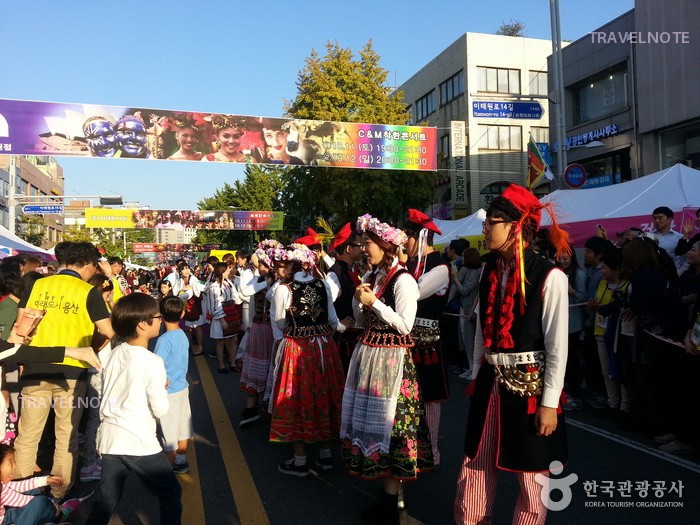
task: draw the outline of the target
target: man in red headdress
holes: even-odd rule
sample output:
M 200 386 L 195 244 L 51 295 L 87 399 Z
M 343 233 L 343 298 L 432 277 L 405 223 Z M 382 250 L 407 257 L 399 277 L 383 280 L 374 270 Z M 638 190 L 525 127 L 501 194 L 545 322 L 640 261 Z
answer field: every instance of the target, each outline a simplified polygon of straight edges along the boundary
M 455 505 L 455 519 L 458 524 L 491 522 L 498 469 L 516 472 L 520 487 L 513 524 L 544 524 L 547 510 L 540 497 L 545 487 L 549 470 L 556 471 L 568 458 L 566 432 L 560 403 L 567 357 L 568 333 L 568 283 L 565 274 L 528 246 L 539 227 L 542 209 L 546 207 L 552 218 L 550 237 L 558 254 L 569 252 L 568 237 L 558 226 L 550 205 L 542 205 L 534 195 L 522 187 L 512 184 L 490 204 L 483 227 L 486 245 L 493 252 L 484 268 L 480 284 L 479 320 L 475 340 L 473 380 L 469 388 L 471 398 L 465 442 L 465 456 L 459 477 Z
M 431 437 L 435 469 L 440 467 L 440 455 L 438 445 L 438 436 L 441 408 L 441 402 L 449 398 L 449 391 L 444 359 L 444 353 L 440 343 L 440 319 L 447 305 L 449 286 L 449 268 L 438 251 L 433 248 L 433 236 L 442 233 L 432 220 L 420 210 L 409 209 L 409 223 L 405 229 L 407 235 L 406 252 L 409 258 L 408 269 L 417 280 L 420 293 L 415 321 L 411 334 L 416 344 L 413 349 L 413 359 L 416 369 L 422 397 L 425 403 L 426 417 Z
M 354 328 L 354 315 L 352 302 L 355 291 L 360 282 L 360 278 L 354 266 L 363 257 L 363 245 L 361 235 L 353 231 L 349 222 L 340 229 L 329 246 L 329 252 L 338 254 L 326 277 L 326 281 L 329 285 L 337 316 L 341 323 L 347 327 L 344 331 L 337 331 L 334 335 L 339 351 L 344 370 L 346 374 L 351 356 L 362 330 Z

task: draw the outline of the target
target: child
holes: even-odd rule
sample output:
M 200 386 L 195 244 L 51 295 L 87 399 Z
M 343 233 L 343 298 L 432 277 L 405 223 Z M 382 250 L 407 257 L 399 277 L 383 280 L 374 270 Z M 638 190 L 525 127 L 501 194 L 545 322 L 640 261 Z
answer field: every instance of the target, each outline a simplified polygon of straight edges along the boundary
M 155 348 L 155 354 L 161 357 L 165 364 L 168 383 L 167 391 L 169 406 L 168 412 L 160 421 L 165 440 L 165 452 L 168 459 L 173 466 L 173 471 L 177 474 L 183 474 L 190 471 L 186 456 L 186 452 L 188 441 L 193 435 L 191 412 L 189 400 L 189 391 L 186 376 L 188 370 L 189 352 L 188 354 L 189 342 L 187 336 L 180 327 L 179 323 L 184 314 L 184 303 L 180 298 L 171 296 L 160 301 L 160 310 L 166 331 L 158 338 Z
M 80 499 L 71 499 L 59 506 L 48 497 L 40 494 L 39 487 L 59 485 L 63 484 L 62 478 L 57 476 L 39 476 L 13 482 L 13 474 L 15 467 L 15 453 L 13 448 L 4 444 L 0 444 L 0 517 L 2 525 L 11 524 L 36 525 L 48 522 L 62 522 L 71 514 L 77 511 L 80 505 Z
M 125 342 L 115 347 L 103 368 L 103 387 L 100 411 L 101 422 L 97 436 L 98 450 L 102 457 L 102 475 L 98 491 L 98 497 L 87 520 L 91 525 L 107 524 L 114 509 L 119 503 L 128 474 L 133 471 L 151 493 L 160 499 L 161 523 L 176 525 L 181 524 L 181 488 L 156 436 L 156 420 L 168 413 L 168 400 L 166 388 L 166 374 L 163 360 L 147 349 L 149 340 L 159 335 L 162 317 L 156 299 L 141 293 L 124 296 L 116 303 L 112 315 L 112 325 L 117 336 Z

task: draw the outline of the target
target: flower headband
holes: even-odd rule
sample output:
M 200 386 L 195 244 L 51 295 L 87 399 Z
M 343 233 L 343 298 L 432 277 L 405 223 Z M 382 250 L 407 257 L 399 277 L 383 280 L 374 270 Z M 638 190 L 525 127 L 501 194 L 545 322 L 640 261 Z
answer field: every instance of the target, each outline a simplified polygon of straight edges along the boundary
M 295 261 L 299 262 L 303 265 L 312 266 L 316 266 L 316 257 L 315 253 L 303 244 L 294 243 L 286 248 L 282 246 L 267 248 L 266 253 L 271 261 Z
M 273 267 L 272 259 L 268 253 L 269 250 L 278 248 L 282 246 L 278 241 L 271 239 L 265 239 L 259 243 L 258 247 L 254 253 L 258 258 L 259 262 L 261 262 L 271 268 Z
M 360 232 L 365 232 L 369 231 L 375 234 L 383 240 L 394 245 L 399 246 L 404 245 L 408 238 L 404 231 L 398 228 L 393 227 L 386 223 L 384 223 L 368 214 L 366 214 L 357 218 L 356 229 Z

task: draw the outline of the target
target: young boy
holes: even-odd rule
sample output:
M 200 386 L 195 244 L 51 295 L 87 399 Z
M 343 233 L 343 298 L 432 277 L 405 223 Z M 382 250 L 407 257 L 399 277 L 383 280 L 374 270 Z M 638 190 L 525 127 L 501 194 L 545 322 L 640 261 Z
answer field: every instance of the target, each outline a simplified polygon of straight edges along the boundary
M 186 376 L 188 370 L 189 352 L 189 342 L 186 335 L 179 325 L 180 320 L 184 314 L 184 303 L 179 297 L 169 296 L 162 299 L 160 303 L 160 310 L 166 331 L 158 338 L 155 349 L 155 354 L 161 357 L 165 364 L 168 383 L 167 389 L 169 408 L 166 416 L 161 418 L 161 425 L 165 440 L 165 452 L 168 459 L 173 466 L 173 471 L 177 474 L 183 474 L 190 471 L 186 456 L 187 444 L 193 433 L 188 384 Z
M 98 491 L 98 497 L 87 520 L 91 525 L 107 524 L 114 509 L 119 503 L 128 474 L 132 471 L 136 473 L 148 490 L 160 499 L 161 523 L 180 525 L 182 511 L 180 486 L 156 436 L 156 420 L 168 413 L 168 398 L 166 388 L 166 374 L 163 360 L 147 349 L 149 340 L 158 336 L 162 324 L 157 301 L 144 293 L 125 296 L 116 303 L 112 313 L 112 325 L 117 336 L 125 342 L 115 347 L 103 369 L 103 393 L 100 410 L 101 423 L 97 435 L 98 450 L 102 457 L 102 475 Z

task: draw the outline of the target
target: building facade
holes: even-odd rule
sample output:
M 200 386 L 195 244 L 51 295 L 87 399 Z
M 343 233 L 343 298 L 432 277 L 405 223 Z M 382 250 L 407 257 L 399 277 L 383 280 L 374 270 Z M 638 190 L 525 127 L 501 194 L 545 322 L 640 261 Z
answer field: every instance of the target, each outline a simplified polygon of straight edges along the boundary
M 567 164 L 579 164 L 586 174 L 584 188 L 615 184 L 655 172 L 679 162 L 696 167 L 700 166 L 700 94 L 697 88 L 700 82 L 700 37 L 692 32 L 700 23 L 700 3 L 694 0 L 636 0 L 635 8 L 567 46 L 562 52 L 565 107 Z M 563 189 L 579 182 L 563 176 L 559 181 Z M 552 133 L 552 147 L 556 159 L 559 155 L 559 145 L 555 143 Z M 553 78 L 552 57 L 549 56 L 550 82 Z
M 64 195 L 64 183 L 63 170 L 54 157 L 46 156 L 18 156 L 0 155 L 0 223 L 6 228 L 10 228 L 10 213 L 14 213 L 17 227 L 21 231 L 27 227 L 36 227 L 23 224 L 21 220 L 23 205 L 46 204 L 50 200 L 52 204 L 57 203 L 62 204 L 62 200 L 47 199 L 47 197 Z M 42 246 L 51 246 L 60 240 L 64 227 L 62 214 L 46 214 L 38 217 L 43 218 L 44 238 Z M 15 183 L 14 196 L 16 204 L 14 210 L 10 210 L 10 182 L 13 178 Z
M 460 218 L 487 206 L 492 198 L 498 195 L 506 184 L 514 182 L 524 185 L 527 173 L 527 145 L 531 134 L 537 143 L 549 143 L 547 95 L 547 56 L 551 54 L 551 42 L 546 40 L 475 33 L 465 33 L 398 88 L 403 92 L 412 123 L 438 127 L 439 170 L 442 175 L 435 188 L 435 203 L 429 211 L 437 218 Z M 457 139 L 464 143 L 464 153 L 452 150 Z M 454 127 L 456 134 L 451 132 L 452 122 L 459 123 Z

